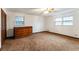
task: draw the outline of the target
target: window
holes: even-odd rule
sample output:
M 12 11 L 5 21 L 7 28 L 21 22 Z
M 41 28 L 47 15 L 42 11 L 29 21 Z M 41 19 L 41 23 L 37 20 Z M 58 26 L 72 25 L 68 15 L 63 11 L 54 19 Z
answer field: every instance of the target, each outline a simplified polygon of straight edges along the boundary
M 73 17 L 71 16 L 67 17 L 56 18 L 55 21 L 55 25 L 73 25 Z
M 20 26 L 24 25 L 24 17 L 20 16 L 16 16 L 16 26 Z
M 62 18 L 56 18 L 56 19 L 55 22 L 56 20 L 56 25 L 62 25 Z
M 63 25 L 73 25 L 73 17 L 63 17 Z

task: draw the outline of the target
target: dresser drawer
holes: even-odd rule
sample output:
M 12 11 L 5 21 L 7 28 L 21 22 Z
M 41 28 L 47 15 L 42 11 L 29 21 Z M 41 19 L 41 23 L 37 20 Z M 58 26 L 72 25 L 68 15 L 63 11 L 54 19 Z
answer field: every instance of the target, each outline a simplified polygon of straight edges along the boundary
M 19 38 L 28 36 L 32 34 L 32 27 L 15 27 L 14 30 L 14 36 L 15 38 Z

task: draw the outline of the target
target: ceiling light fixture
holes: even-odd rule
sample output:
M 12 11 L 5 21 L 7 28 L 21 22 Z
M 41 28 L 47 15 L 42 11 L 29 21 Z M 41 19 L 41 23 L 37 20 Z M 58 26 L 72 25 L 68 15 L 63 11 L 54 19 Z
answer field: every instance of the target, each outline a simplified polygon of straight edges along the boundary
M 50 13 L 55 9 L 53 8 L 47 8 L 47 11 Z
M 46 8 L 44 11 L 45 15 L 46 14 L 50 13 L 54 11 L 54 8 Z

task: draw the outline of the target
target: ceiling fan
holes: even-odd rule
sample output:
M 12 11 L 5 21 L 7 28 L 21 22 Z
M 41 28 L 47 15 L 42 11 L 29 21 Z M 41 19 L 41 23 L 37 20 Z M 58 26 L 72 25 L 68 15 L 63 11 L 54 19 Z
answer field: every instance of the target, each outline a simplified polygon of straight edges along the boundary
M 41 15 L 50 14 L 56 10 L 53 8 L 37 8 L 33 10 L 33 11 L 37 12 L 39 15 L 43 14 Z
M 54 11 L 54 8 L 47 8 L 47 11 L 50 13 Z
M 43 9 L 44 8 L 41 9 L 42 13 L 46 14 L 51 13 L 54 11 L 54 8 L 45 8 Z

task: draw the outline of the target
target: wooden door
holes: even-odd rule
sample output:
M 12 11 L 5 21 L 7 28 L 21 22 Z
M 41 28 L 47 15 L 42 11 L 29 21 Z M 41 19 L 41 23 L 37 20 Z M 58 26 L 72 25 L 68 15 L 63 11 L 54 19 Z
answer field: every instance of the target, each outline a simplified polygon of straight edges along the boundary
M 2 45 L 3 43 L 6 38 L 6 16 L 5 12 L 1 9 L 1 37 Z

